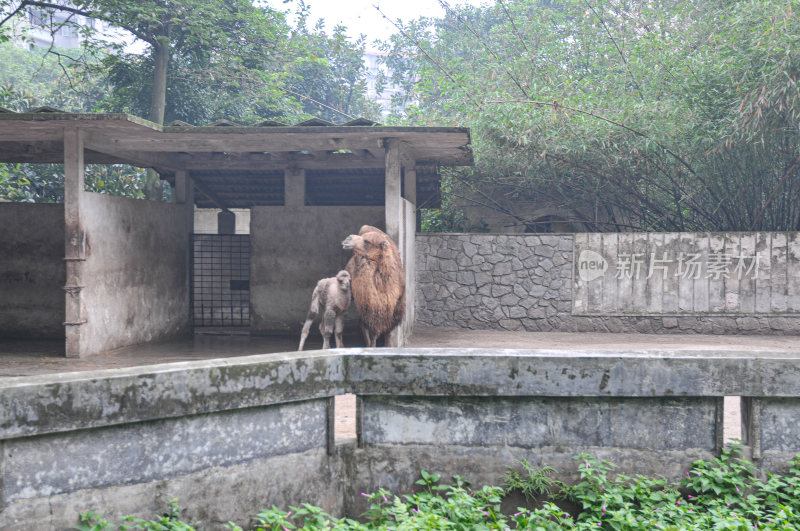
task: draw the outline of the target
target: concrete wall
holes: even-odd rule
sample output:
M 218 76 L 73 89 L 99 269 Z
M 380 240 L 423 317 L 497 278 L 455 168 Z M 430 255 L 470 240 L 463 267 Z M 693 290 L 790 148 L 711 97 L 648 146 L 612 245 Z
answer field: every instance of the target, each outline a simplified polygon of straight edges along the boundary
M 150 518 L 163 512 L 170 500 L 177 498 L 187 508 L 186 519 L 203 521 L 202 529 L 220 529 L 231 519 L 243 525 L 263 507 L 296 505 L 312 497 L 333 513 L 342 513 L 341 483 L 330 479 L 340 477 L 336 461 L 330 457 L 328 436 L 329 398 L 341 385 L 342 366 L 339 359 L 279 360 L 263 355 L 257 362 L 238 360 L 233 368 L 226 361 L 182 364 L 177 373 L 174 365 L 84 373 L 67 379 L 60 376 L 9 379 L 0 384 L 0 525 L 1 529 L 72 529 L 77 523 L 77 515 L 89 509 L 99 510 L 118 520 L 127 513 Z
M 64 288 L 66 277 L 64 258 L 64 206 L 59 204 L 0 203 L 0 257 L 0 337 L 41 338 L 64 338 L 65 302 Z
M 591 244 L 604 241 L 602 235 L 570 234 L 505 235 L 493 234 L 417 234 L 417 323 L 422 325 L 504 330 L 735 334 L 800 334 L 800 284 L 794 272 L 800 267 L 800 254 L 792 246 L 799 240 L 796 233 L 734 235 L 610 235 L 629 244 L 617 242 L 608 258 L 600 255 L 604 247 Z M 582 279 L 580 266 L 593 256 L 605 267 L 598 277 Z M 718 275 L 709 269 L 714 255 L 724 259 L 728 268 Z M 690 259 L 702 264 L 686 279 L 676 276 L 681 266 L 687 272 Z M 639 261 L 638 270 L 622 270 L 621 261 L 632 258 Z M 696 249 L 700 240 L 705 243 L 702 252 Z M 660 240 L 648 248 L 653 237 Z M 576 251 L 583 261 L 575 262 Z
M 462 349 L 350 349 L 309 353 L 295 353 L 0 380 L 0 521 L 9 529 L 67 529 L 75 524 L 78 512 L 96 508 L 111 516 L 151 516 L 164 509 L 171 498 L 180 498 L 187 520 L 202 520 L 204 528 L 217 529 L 230 519 L 240 524 L 265 507 L 312 502 L 334 514 L 356 517 L 366 509 L 362 493 L 384 487 L 398 493 L 411 492 L 421 468 L 445 476 L 460 474 L 478 485 L 499 483 L 507 467 L 525 458 L 534 466 L 553 465 L 562 480 L 578 479 L 574 455 L 583 451 L 616 462 L 618 473 L 656 475 L 679 480 L 693 460 L 715 456 L 722 447 L 723 395 L 746 396 L 744 436 L 757 463 L 771 471 L 785 471 L 793 454 L 800 452 L 800 357 L 707 352 L 681 357 L 672 352 L 606 352 Z M 332 396 L 345 392 L 358 394 L 358 444 L 332 441 Z
M 189 295 L 189 241 L 190 229 L 184 206 L 87 193 L 82 201 L 86 241 L 86 259 L 83 271 L 85 286 L 81 293 L 86 323 L 82 327 L 82 355 L 90 354 L 134 344 L 171 338 L 190 332 Z
M 384 229 L 384 207 L 277 207 L 253 207 L 251 215 L 251 333 L 259 334 L 299 334 L 307 312 L 313 290 L 319 279 L 333 276 L 346 265 L 352 253 L 342 249 L 341 242 L 350 234 L 355 234 L 364 223 Z M 358 330 L 358 314 L 354 304 L 347 313 L 346 331 Z M 309 349 L 321 347 L 321 339 L 315 326 L 307 344 Z

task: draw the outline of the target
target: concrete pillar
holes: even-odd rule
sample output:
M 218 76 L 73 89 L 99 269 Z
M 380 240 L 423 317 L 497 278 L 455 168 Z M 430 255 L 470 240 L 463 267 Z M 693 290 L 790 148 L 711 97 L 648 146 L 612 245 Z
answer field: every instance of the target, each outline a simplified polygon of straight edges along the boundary
M 399 246 L 402 217 L 401 190 L 402 167 L 401 158 L 401 143 L 398 139 L 390 138 L 385 140 L 385 218 L 386 232 Z
M 194 192 L 193 182 L 191 178 L 185 170 L 177 170 L 175 176 L 175 184 L 174 195 L 176 203 L 181 204 L 189 203 L 193 204 Z
M 416 172 L 416 168 L 414 164 L 410 164 L 405 167 L 404 178 L 404 198 L 412 204 L 416 205 L 417 201 Z
M 80 357 L 82 352 L 81 335 L 82 326 L 85 322 L 81 292 L 83 288 L 83 266 L 86 258 L 85 249 L 85 236 L 82 209 L 82 199 L 84 195 L 84 136 L 81 128 L 67 128 L 64 132 L 64 190 L 66 283 L 64 288 L 66 293 L 65 316 L 65 352 L 67 357 L 76 358 Z
M 292 169 L 288 168 L 284 170 L 284 205 L 301 207 L 305 205 L 305 178 L 306 174 L 304 169 Z
M 401 142 L 397 139 L 390 138 L 385 140 L 385 218 L 386 232 L 396 243 L 401 253 L 401 259 L 404 252 L 406 235 L 404 230 L 403 199 L 401 195 L 403 167 L 402 163 L 403 157 L 403 147 Z M 386 345 L 392 347 L 402 347 L 405 343 L 405 326 L 401 324 L 386 338 Z M 404 269 L 407 269 L 407 260 L 404 260 Z

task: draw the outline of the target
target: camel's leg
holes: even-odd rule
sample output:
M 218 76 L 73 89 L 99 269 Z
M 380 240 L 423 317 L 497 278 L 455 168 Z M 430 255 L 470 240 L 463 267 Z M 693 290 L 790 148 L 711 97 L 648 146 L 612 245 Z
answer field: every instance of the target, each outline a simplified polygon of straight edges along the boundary
M 360 328 L 361 326 L 362 335 L 364 342 L 365 347 L 370 347 L 372 342 L 371 335 L 369 331 L 366 326 L 362 323 L 361 322 Z
M 330 349 L 330 338 L 333 331 L 334 326 L 334 322 L 336 318 L 335 312 L 332 308 L 326 310 L 323 315 L 322 321 L 320 325 L 320 331 L 323 337 L 323 349 Z
M 399 326 L 398 326 L 386 334 L 385 338 L 385 342 L 384 346 L 389 347 L 397 348 L 402 346 L 400 343 L 400 335 Z
M 304 344 L 308 335 L 313 321 L 317 314 L 312 314 L 312 312 L 309 312 L 308 316 L 304 324 L 302 329 L 298 351 L 303 351 Z
M 315 289 L 312 295 L 311 305 L 310 305 L 305 322 L 302 329 L 298 351 L 302 351 L 307 337 L 310 331 L 310 328 L 314 320 L 317 317 L 319 308 L 319 292 Z
M 338 348 L 344 348 L 342 336 L 344 324 L 344 314 L 336 316 L 334 330 L 335 334 L 336 346 Z

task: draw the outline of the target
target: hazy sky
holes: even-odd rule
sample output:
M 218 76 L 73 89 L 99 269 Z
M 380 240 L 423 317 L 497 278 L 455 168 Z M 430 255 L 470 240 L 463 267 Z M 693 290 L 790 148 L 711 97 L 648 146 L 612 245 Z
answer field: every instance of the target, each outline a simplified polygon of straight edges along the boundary
M 398 30 L 380 14 L 373 6 L 377 5 L 386 16 L 392 20 L 399 18 L 406 22 L 422 16 L 440 16 L 445 13 L 437 0 L 305 0 L 310 7 L 312 18 L 312 24 L 317 19 L 321 18 L 325 19 L 326 27 L 330 29 L 340 22 L 347 26 L 349 36 L 356 37 L 363 32 L 367 37 L 368 50 L 373 39 L 384 39 Z M 285 3 L 281 0 L 266 0 L 271 7 L 284 11 L 295 8 L 295 0 Z M 450 5 L 463 4 L 469 4 L 476 5 L 487 4 L 489 0 L 449 0 Z

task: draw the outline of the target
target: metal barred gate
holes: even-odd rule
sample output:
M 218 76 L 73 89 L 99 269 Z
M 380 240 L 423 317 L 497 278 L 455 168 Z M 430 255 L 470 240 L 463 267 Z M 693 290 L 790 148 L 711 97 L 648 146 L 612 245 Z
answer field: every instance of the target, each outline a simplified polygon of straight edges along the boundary
M 206 234 L 193 234 L 192 314 L 194 327 L 250 327 L 250 235 Z

